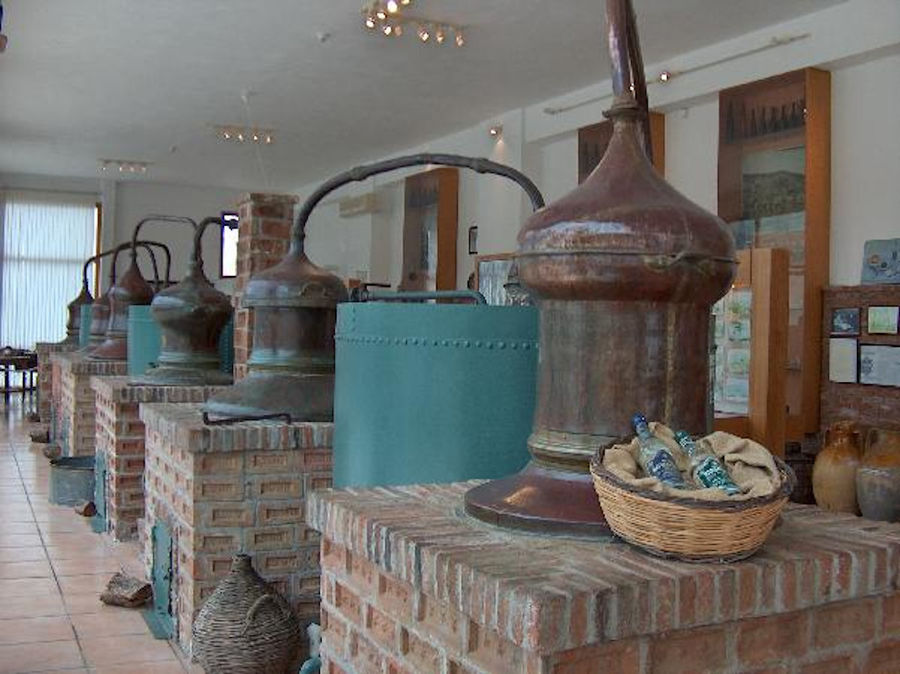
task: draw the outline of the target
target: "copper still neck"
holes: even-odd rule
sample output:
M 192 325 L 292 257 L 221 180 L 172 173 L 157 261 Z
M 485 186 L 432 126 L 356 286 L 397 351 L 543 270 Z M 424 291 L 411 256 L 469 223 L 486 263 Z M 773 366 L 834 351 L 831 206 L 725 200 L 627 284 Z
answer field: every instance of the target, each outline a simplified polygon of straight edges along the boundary
M 608 114 L 615 127 L 605 156 L 586 181 L 560 200 L 535 213 L 521 229 L 516 259 L 521 283 L 536 300 L 540 316 L 540 355 L 534 425 L 528 444 L 533 459 L 521 473 L 477 487 L 466 494 L 466 511 L 479 518 L 498 525 L 553 533 L 602 535 L 608 532 L 589 477 L 589 459 L 598 449 L 633 434 L 629 420 L 636 411 L 699 435 L 707 428 L 708 347 L 710 306 L 729 288 L 735 267 L 733 243 L 722 222 L 681 195 L 656 172 L 648 156 L 646 91 L 633 11 L 629 0 L 610 0 L 607 4 L 615 102 Z

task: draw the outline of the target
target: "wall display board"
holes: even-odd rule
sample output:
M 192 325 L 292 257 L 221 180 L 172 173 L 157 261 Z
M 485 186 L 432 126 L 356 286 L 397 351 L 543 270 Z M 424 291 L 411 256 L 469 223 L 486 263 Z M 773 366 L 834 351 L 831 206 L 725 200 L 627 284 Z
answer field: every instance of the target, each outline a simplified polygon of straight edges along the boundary
M 829 272 L 830 146 L 830 73 L 814 69 L 803 69 L 722 91 L 719 100 L 718 212 L 729 225 L 739 250 L 760 248 L 785 249 L 790 253 L 786 391 L 788 411 L 788 439 L 795 440 L 818 429 L 819 395 L 821 364 L 821 292 Z

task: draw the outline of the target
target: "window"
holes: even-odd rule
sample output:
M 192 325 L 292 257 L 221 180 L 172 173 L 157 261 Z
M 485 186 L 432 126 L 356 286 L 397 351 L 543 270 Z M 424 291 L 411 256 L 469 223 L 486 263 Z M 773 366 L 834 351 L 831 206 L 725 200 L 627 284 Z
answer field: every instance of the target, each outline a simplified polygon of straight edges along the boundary
M 225 278 L 236 277 L 237 273 L 237 258 L 239 222 L 239 217 L 237 213 L 222 212 L 222 217 L 223 225 L 221 229 L 220 272 L 220 277 Z
M 36 342 L 55 342 L 64 338 L 67 315 L 66 306 L 80 291 L 83 262 L 95 252 L 99 222 L 99 212 L 95 196 L 23 191 L 0 194 L 0 251 L 0 345 L 32 349 Z

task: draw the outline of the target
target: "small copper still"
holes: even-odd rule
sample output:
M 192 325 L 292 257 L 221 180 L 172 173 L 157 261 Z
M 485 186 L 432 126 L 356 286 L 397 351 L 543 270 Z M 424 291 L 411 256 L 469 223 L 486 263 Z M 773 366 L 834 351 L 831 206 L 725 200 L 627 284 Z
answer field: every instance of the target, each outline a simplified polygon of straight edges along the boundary
M 520 473 L 473 488 L 465 496 L 467 513 L 495 525 L 541 532 L 595 536 L 609 533 L 589 476 L 589 460 L 597 449 L 634 434 L 629 421 L 636 411 L 699 435 L 707 430 L 710 307 L 730 287 L 735 267 L 734 244 L 722 221 L 677 193 L 650 164 L 646 85 L 631 0 L 607 0 L 607 14 L 615 100 L 607 115 L 614 123 L 613 135 L 603 160 L 584 183 L 558 201 L 535 213 L 520 230 L 516 257 L 521 283 L 537 302 L 540 318 L 540 353 L 535 418 L 528 444 L 532 459 Z
M 335 326 L 338 303 L 348 301 L 348 292 L 340 278 L 313 264 L 304 252 L 305 229 L 311 212 L 324 197 L 341 186 L 400 168 L 430 164 L 468 168 L 483 173 L 491 173 L 511 178 L 523 186 L 537 208 L 544 203 L 539 191 L 527 177 L 511 168 L 483 159 L 440 154 L 417 154 L 357 167 L 333 177 L 318 188 L 304 203 L 292 228 L 290 250 L 281 263 L 249 279 L 243 301 L 243 306 L 254 308 L 253 342 L 248 364 L 248 375 L 232 388 L 213 397 L 206 403 L 206 411 L 215 415 L 239 417 L 285 413 L 295 420 L 328 421 L 333 419 L 335 351 Z
M 161 328 L 162 345 L 157 365 L 133 380 L 131 384 L 172 385 L 226 385 L 232 383 L 232 375 L 220 371 L 219 338 L 233 311 L 229 298 L 212 286 L 203 271 L 202 235 L 209 224 L 224 225 L 220 217 L 209 217 L 194 225 L 194 237 L 187 275 L 180 282 L 157 293 L 151 304 L 151 314 Z
M 96 301 L 89 291 L 88 274 L 88 267 L 103 258 L 117 253 L 130 246 L 130 243 L 125 243 L 100 253 L 87 259 L 83 266 L 81 291 L 77 297 L 67 306 L 68 314 L 66 343 L 79 344 L 81 313 L 95 307 L 105 307 L 105 314 L 101 308 L 103 324 L 98 323 L 95 337 L 94 346 L 102 343 L 109 315 L 108 310 L 109 305 L 108 294 L 116 280 L 115 267 L 113 262 L 110 271 L 110 283 L 106 291 Z M 137 244 L 146 250 L 151 262 L 157 286 L 163 283 L 159 275 L 156 257 L 153 251 L 153 247 L 160 247 L 165 254 L 167 263 L 165 279 L 169 278 L 171 266 L 171 254 L 167 246 L 161 243 L 153 241 L 141 241 Z M 94 335 L 93 325 L 90 333 Z
M 108 292 L 109 302 L 109 319 L 104 342 L 88 353 L 88 358 L 95 360 L 118 361 L 127 360 L 127 343 L 129 307 L 133 305 L 137 306 L 150 304 L 154 296 L 154 289 L 143 277 L 137 262 L 137 236 L 142 226 L 149 222 L 165 222 L 187 224 L 194 223 L 190 219 L 163 215 L 152 215 L 144 218 L 134 227 L 131 245 L 131 257 L 128 269 Z M 118 251 L 114 256 L 114 266 Z

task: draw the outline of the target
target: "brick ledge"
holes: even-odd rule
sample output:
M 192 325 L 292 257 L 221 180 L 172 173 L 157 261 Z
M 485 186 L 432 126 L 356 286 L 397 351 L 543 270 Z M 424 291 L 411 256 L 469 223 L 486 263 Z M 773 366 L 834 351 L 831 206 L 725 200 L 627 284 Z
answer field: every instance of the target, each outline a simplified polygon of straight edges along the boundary
M 600 542 L 520 534 L 490 527 L 462 514 L 463 494 L 479 481 L 441 485 L 316 491 L 308 496 L 306 520 L 327 539 L 370 561 L 381 570 L 408 583 L 424 595 L 449 604 L 477 624 L 489 628 L 529 651 L 548 653 L 628 638 L 789 612 L 851 599 L 890 594 L 897 589 L 900 566 L 900 526 L 825 512 L 813 507 L 789 505 L 780 526 L 762 551 L 749 560 L 733 564 L 688 564 L 655 559 L 619 542 Z

